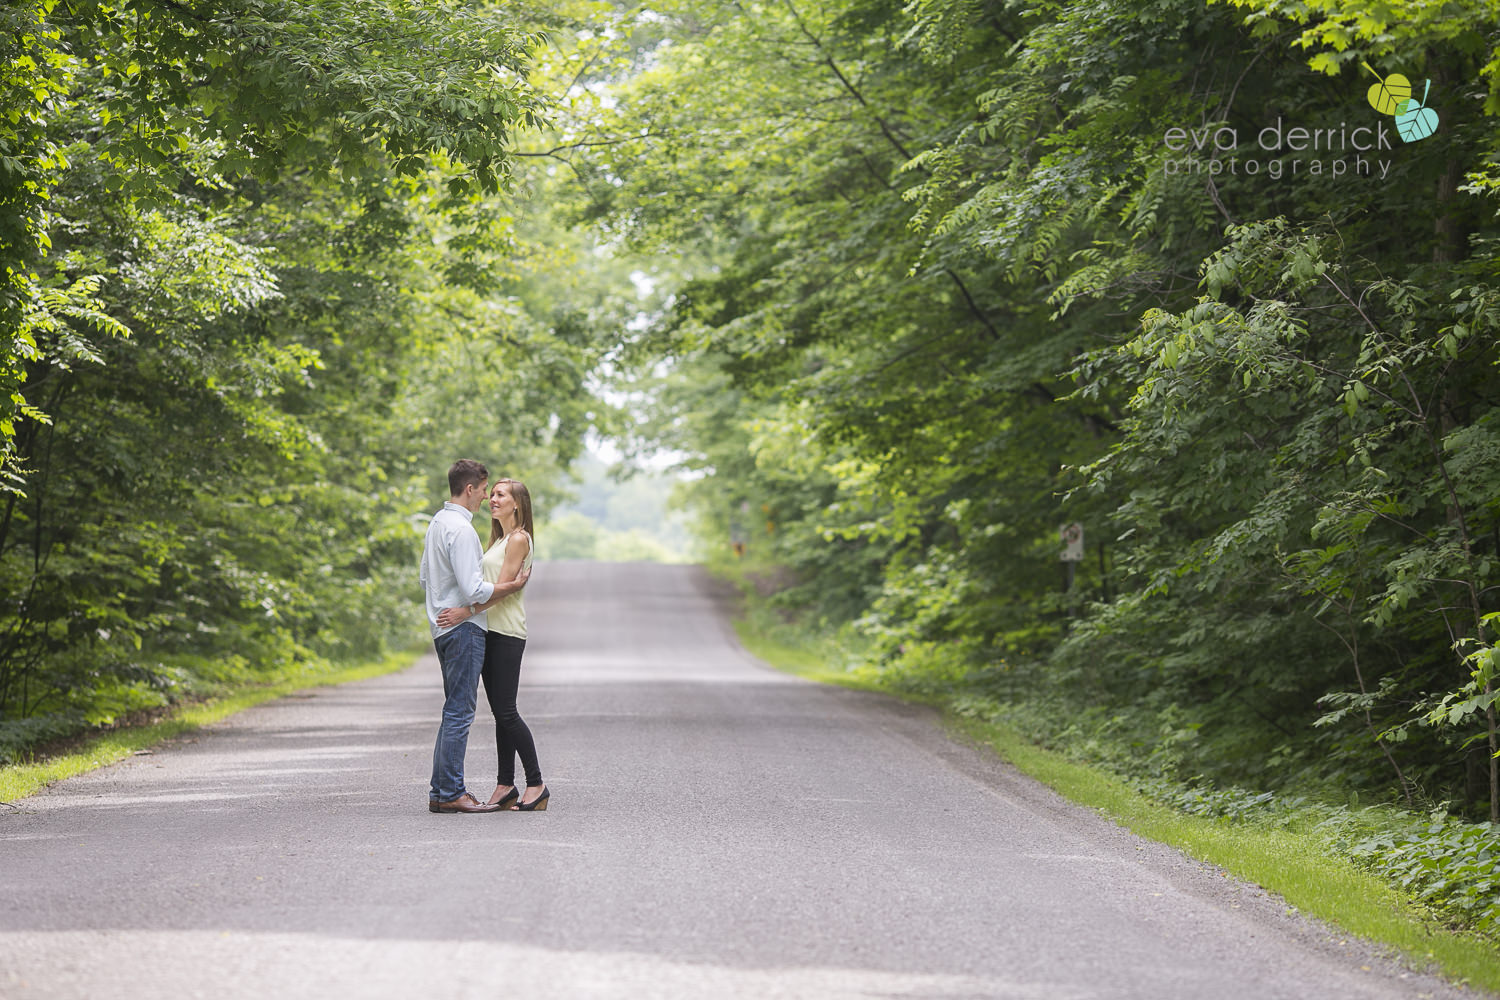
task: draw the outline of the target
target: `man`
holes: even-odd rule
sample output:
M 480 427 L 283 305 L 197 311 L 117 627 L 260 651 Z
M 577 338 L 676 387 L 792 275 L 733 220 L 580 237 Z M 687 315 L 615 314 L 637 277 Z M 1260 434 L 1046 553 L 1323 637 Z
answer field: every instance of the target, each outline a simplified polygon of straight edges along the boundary
M 488 495 L 488 470 L 478 461 L 462 459 L 454 463 L 448 474 L 450 499 L 432 519 L 427 530 L 420 571 L 429 622 L 443 677 L 445 702 L 434 754 L 428 809 L 436 813 L 475 813 L 496 811 L 497 807 L 481 803 L 464 788 L 464 764 L 468 734 L 474 718 L 478 685 L 484 663 L 485 627 L 472 617 L 455 626 L 443 628 L 437 622 L 443 608 L 482 604 L 522 589 L 528 574 L 524 572 L 514 581 L 498 585 L 484 581 L 481 570 L 482 549 L 471 519 Z

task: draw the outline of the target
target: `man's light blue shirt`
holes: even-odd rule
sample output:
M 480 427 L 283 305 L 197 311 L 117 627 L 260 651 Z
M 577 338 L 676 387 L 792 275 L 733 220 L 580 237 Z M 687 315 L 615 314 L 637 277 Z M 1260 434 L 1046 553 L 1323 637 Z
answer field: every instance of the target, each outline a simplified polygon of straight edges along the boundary
M 436 617 L 443 609 L 485 602 L 493 595 L 494 585 L 483 580 L 481 567 L 482 551 L 478 536 L 472 524 L 472 512 L 450 500 L 431 519 L 426 534 L 420 569 L 420 578 L 425 594 L 426 609 L 432 635 L 435 639 L 457 627 L 439 628 Z

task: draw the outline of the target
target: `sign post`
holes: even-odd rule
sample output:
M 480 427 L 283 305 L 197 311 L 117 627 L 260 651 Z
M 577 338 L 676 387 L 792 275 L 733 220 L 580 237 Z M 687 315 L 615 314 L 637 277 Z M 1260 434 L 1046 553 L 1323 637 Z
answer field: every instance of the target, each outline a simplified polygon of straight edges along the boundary
M 745 524 L 745 518 L 750 509 L 749 500 L 740 502 L 738 509 L 739 517 L 732 513 L 730 517 L 730 538 L 732 549 L 737 558 L 743 558 L 746 549 L 747 535 Z
M 1060 530 L 1060 539 L 1064 547 L 1059 559 L 1064 563 L 1066 573 L 1065 593 L 1069 595 L 1069 617 L 1073 615 L 1071 596 L 1074 584 L 1077 564 L 1083 560 L 1085 555 L 1083 526 L 1077 522 L 1072 522 L 1062 526 Z

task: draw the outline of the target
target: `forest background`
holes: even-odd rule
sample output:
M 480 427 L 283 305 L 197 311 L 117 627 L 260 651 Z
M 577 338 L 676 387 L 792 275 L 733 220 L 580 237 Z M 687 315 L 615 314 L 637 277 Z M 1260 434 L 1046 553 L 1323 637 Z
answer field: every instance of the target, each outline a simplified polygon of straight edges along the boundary
M 1449 867 L 1430 897 L 1484 929 L 1500 922 L 1494 638 L 1500 615 L 1500 445 L 1496 212 L 1500 201 L 1500 16 L 1492 4 L 1308 0 L 1015 3 L 960 0 L 492 4 L 387 0 L 25 0 L 0 10 L 0 330 L 0 473 L 0 751 L 13 760 L 58 738 L 284 671 L 373 657 L 412 641 L 415 553 L 450 459 L 473 454 L 561 505 L 587 440 L 613 440 L 632 459 L 668 451 L 690 477 L 680 493 L 708 552 L 744 542 L 737 570 L 768 596 L 772 624 L 821 640 L 857 674 L 1021 731 L 1214 810 L 1296 796 L 1396 804 L 1422 817 L 1422 833 L 1361 848 L 1392 866 L 1427 864 L 1411 845 L 1441 840 Z M 1065 574 L 1058 531 L 1083 524 L 1087 557 Z

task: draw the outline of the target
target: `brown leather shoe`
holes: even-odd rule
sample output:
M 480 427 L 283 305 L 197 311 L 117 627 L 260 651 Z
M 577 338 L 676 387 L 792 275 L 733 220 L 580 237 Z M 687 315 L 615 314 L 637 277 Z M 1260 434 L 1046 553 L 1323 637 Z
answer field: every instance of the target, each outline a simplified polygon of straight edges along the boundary
M 429 800 L 429 810 L 434 813 L 486 813 L 499 811 L 498 805 L 492 805 L 481 803 L 470 793 L 465 793 L 458 798 L 445 802 L 434 800 Z

